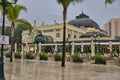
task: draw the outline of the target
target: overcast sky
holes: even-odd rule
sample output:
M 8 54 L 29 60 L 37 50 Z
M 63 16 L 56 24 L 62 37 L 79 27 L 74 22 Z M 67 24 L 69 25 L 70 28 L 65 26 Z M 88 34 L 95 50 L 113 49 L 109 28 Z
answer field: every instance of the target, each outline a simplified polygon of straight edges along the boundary
M 120 0 L 118 0 L 111 5 L 109 5 L 105 6 L 104 0 L 86 0 L 85 2 L 76 4 L 76 5 L 71 4 L 68 9 L 67 17 L 67 21 L 71 21 L 70 20 L 75 18 L 75 16 L 79 15 L 82 11 L 92 19 L 98 23 L 101 28 L 102 28 L 104 23 L 110 19 L 113 18 L 120 18 Z M 31 22 L 33 25 L 34 20 L 38 21 L 37 22 L 37 25 L 41 25 L 44 20 L 45 24 L 53 24 L 55 19 L 58 23 L 61 23 L 62 21 L 62 10 L 63 12 L 62 6 L 57 3 L 56 0 L 18 0 L 18 4 L 21 4 L 27 7 L 27 11 L 26 13 L 24 12 L 21 13 L 20 18 L 24 18 Z

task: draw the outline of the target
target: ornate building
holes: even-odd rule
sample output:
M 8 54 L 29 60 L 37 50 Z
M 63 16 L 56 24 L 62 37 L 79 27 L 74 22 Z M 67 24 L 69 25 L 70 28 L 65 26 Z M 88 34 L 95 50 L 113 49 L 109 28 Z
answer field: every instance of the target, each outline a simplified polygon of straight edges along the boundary
M 91 37 L 98 36 L 103 40 L 104 39 L 109 39 L 109 38 L 106 32 L 100 28 L 98 24 L 96 22 L 89 18 L 90 17 L 86 15 L 82 12 L 79 16 L 76 16 L 76 19 L 74 19 L 68 22 L 67 26 L 66 27 L 66 40 L 73 41 L 89 40 L 91 40 Z M 35 30 L 33 30 L 34 36 L 34 38 L 32 34 L 32 36 L 28 35 L 29 33 L 28 31 L 24 31 L 22 34 L 22 43 L 33 43 L 35 38 L 35 36 L 37 36 L 39 34 L 38 31 L 45 36 L 45 35 L 53 38 L 53 42 L 60 41 L 64 40 L 63 39 L 63 24 L 56 24 L 52 25 L 44 25 L 36 27 L 35 26 Z M 28 41 L 25 40 L 27 39 Z
M 79 16 L 76 16 L 76 19 L 74 19 L 68 22 L 68 24 L 74 25 L 74 26 L 79 28 L 85 30 L 86 33 L 81 34 L 80 37 L 80 38 L 84 38 L 89 37 L 96 35 L 102 37 L 107 37 L 107 33 L 99 27 L 99 26 L 96 22 L 89 18 L 90 17 L 86 15 L 82 12 Z
M 118 52 L 120 51 L 120 47 L 119 43 L 120 43 L 119 41 L 111 40 L 111 37 L 109 37 L 106 31 L 102 30 L 96 22 L 89 18 L 90 17 L 86 15 L 82 12 L 79 16 L 76 16 L 76 19 L 73 19 L 66 24 L 66 48 L 67 50 L 65 51 L 69 51 L 70 48 L 72 50 L 72 54 L 74 54 L 74 52 L 79 52 L 87 53 L 89 54 L 90 52 L 93 57 L 95 53 L 99 53 L 101 54 L 114 52 Z M 29 35 L 29 31 L 23 31 L 22 36 L 22 43 L 24 44 L 26 43 L 30 44 L 31 43 L 35 45 L 34 43 L 40 43 L 40 45 L 38 46 L 47 47 L 46 50 L 50 50 L 47 52 L 50 52 L 51 48 L 55 47 L 55 52 L 57 50 L 61 51 L 63 36 L 63 24 L 52 24 L 54 25 L 49 25 L 35 26 L 32 35 Z M 23 45 L 24 48 L 27 45 Z M 29 50 L 31 48 L 29 44 Z M 56 47 L 57 47 L 59 48 L 56 49 Z M 73 47 L 68 47 L 71 46 Z M 36 49 L 35 47 L 34 49 Z

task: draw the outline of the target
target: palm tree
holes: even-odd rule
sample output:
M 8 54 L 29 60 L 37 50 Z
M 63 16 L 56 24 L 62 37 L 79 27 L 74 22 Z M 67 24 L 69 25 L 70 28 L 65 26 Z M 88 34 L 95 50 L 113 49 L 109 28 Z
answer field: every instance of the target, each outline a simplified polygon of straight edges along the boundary
M 81 2 L 85 0 L 55 0 L 59 3 L 57 4 L 61 4 L 63 7 L 63 45 L 62 58 L 62 65 L 60 66 L 65 67 L 65 51 L 66 53 L 65 49 L 65 45 L 66 31 L 66 24 L 67 12 L 68 6 L 72 3 Z
M 11 24 L 11 55 L 10 62 L 14 61 L 13 60 L 12 57 L 13 55 L 12 54 L 14 54 L 14 33 L 15 25 L 20 24 L 24 25 L 28 27 L 29 27 L 31 33 L 32 29 L 32 26 L 27 20 L 23 19 L 18 19 L 21 11 L 27 11 L 26 7 L 25 6 L 14 4 L 16 5 L 10 5 L 6 7 L 7 13 L 7 18 L 10 22 Z
M 105 0 L 105 4 L 111 4 L 116 0 Z

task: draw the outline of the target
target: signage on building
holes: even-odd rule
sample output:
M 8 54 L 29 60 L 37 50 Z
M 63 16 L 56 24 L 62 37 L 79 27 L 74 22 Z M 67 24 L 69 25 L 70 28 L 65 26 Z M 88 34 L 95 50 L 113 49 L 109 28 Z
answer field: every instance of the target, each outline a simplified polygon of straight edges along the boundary
M 6 35 L 2 36 L 4 35 L 0 35 L 0 44 L 9 44 L 9 36 L 4 36 Z

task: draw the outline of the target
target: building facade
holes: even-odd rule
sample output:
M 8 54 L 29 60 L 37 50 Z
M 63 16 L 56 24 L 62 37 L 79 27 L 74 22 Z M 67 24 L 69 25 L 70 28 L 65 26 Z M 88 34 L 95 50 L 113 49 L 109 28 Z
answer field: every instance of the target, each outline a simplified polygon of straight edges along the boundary
M 56 24 L 52 25 L 49 25 L 45 26 L 35 27 L 34 31 L 33 29 L 33 34 L 31 35 L 29 35 L 29 31 L 23 31 L 22 36 L 22 43 L 33 43 L 35 38 L 37 35 L 42 34 L 46 36 L 51 36 L 53 38 L 53 42 L 62 41 L 63 39 L 63 24 Z M 71 25 L 67 24 L 66 27 L 66 41 L 68 39 L 70 41 L 74 40 L 79 39 L 79 35 L 82 35 L 80 34 L 85 33 L 85 30 L 83 30 L 77 27 L 75 27 Z M 39 32 L 40 30 L 40 33 Z
M 42 34 L 47 35 L 51 35 L 49 36 L 53 37 L 54 42 L 58 41 L 62 41 L 63 39 L 63 24 L 55 24 L 53 25 L 43 26 L 37 27 L 37 30 L 41 31 Z M 66 39 L 69 39 L 71 41 L 77 39 L 79 39 L 79 36 L 84 33 L 85 33 L 85 30 L 81 29 L 77 27 L 75 27 L 72 25 L 67 24 L 66 27 Z
M 113 41 L 111 37 L 109 37 L 106 31 L 109 31 L 107 30 L 105 31 L 101 29 L 97 23 L 91 19 L 86 15 L 82 12 L 79 16 L 76 16 L 76 19 L 73 19 L 69 21 L 66 25 L 66 51 L 72 50 L 72 53 L 76 52 L 91 53 L 92 57 L 95 53 L 99 53 L 101 54 L 114 52 L 119 53 L 120 51 L 120 42 L 117 40 Z M 55 50 L 58 50 L 61 51 L 63 38 L 63 24 L 54 24 L 52 25 L 46 25 L 38 26 L 34 27 L 34 29 L 31 36 L 30 34 L 29 36 L 29 31 L 23 31 L 22 36 L 22 43 L 24 44 L 23 47 L 26 47 L 26 45 L 29 45 L 29 50 L 31 47 L 31 42 L 34 46 L 35 44 L 35 39 L 38 39 L 39 40 L 37 40 L 39 44 L 37 45 L 42 46 L 40 53 L 43 47 L 44 49 L 46 46 L 46 52 L 50 52 L 53 47 Z M 49 38 L 48 37 L 50 37 L 52 38 L 53 42 L 49 43 L 43 43 L 42 40 L 47 39 L 48 39 L 48 42 L 50 38 Z M 115 26 L 117 26 L 119 25 L 117 21 L 115 22 Z M 119 34 L 117 31 L 116 35 Z M 44 38 L 46 35 L 47 37 L 47 38 Z M 36 37 L 36 36 L 40 36 L 37 38 Z M 112 44 L 112 48 L 111 46 Z
M 112 39 L 114 39 L 118 37 L 120 37 L 120 18 L 113 18 L 111 19 L 104 24 L 104 29 Z
M 100 41 L 101 40 L 109 39 L 109 37 L 108 37 L 106 32 L 100 28 L 98 24 L 96 22 L 89 18 L 90 17 L 86 15 L 82 12 L 79 16 L 76 16 L 76 19 L 73 19 L 69 21 L 66 25 L 66 40 L 73 41 L 89 40 L 91 40 L 91 37 L 99 37 Z M 22 34 L 22 43 L 30 43 L 34 42 L 35 35 L 36 37 L 39 33 L 39 32 L 44 35 L 49 36 L 51 36 L 53 38 L 53 42 L 63 41 L 63 24 L 54 24 L 52 25 L 48 25 L 36 26 L 33 31 L 34 34 L 32 36 L 28 35 L 29 33 L 28 31 L 24 31 Z

